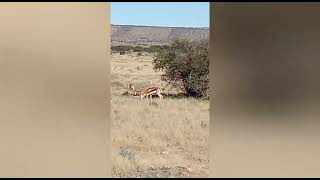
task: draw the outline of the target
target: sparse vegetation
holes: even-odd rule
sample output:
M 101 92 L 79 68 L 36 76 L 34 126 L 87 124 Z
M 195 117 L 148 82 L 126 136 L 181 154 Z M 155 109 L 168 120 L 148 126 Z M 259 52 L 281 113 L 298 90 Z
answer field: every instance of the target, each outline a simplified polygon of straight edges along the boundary
M 187 37 L 192 40 L 207 39 L 208 30 L 204 29 L 176 28 L 174 30 L 166 28 L 148 28 L 148 33 L 141 33 L 144 28 L 117 26 L 113 39 L 118 42 L 113 42 L 112 51 L 112 61 L 111 88 L 112 98 L 111 102 L 112 124 L 111 132 L 112 140 L 112 158 L 113 164 L 112 173 L 113 177 L 163 177 L 207 177 L 209 169 L 208 147 L 209 129 L 209 101 L 198 99 L 208 97 L 208 42 L 190 42 L 186 40 L 177 40 L 171 45 L 171 39 L 178 37 Z M 130 91 L 128 86 L 131 82 L 135 85 L 135 89 L 140 90 L 153 86 L 159 86 L 163 88 L 167 81 L 171 86 L 163 91 L 163 97 L 161 101 L 155 96 L 152 101 L 141 100 Z
M 112 156 L 113 164 L 112 173 L 113 177 L 207 177 L 209 169 L 208 149 L 209 127 L 209 102 L 183 96 L 180 96 L 178 91 L 169 88 L 164 91 L 164 99 L 160 101 L 158 98 L 153 98 L 152 102 L 135 97 L 129 94 L 127 87 L 129 83 L 134 83 L 138 90 L 148 87 L 161 85 L 161 78 L 162 72 L 155 73 L 152 66 L 153 58 L 153 54 L 147 54 L 138 58 L 134 54 L 138 52 L 131 54 L 127 53 L 121 56 L 117 53 L 112 55 L 112 63 L 111 88 L 112 98 L 111 102 L 112 126 L 111 130 L 112 142 Z
M 191 41 L 197 41 L 201 39 L 208 39 L 209 35 L 209 28 L 198 28 L 176 27 L 161 27 L 131 26 L 125 25 L 127 26 L 112 25 L 112 35 L 113 45 L 126 45 L 126 44 L 143 46 L 158 45 L 167 45 L 171 44 L 173 39 L 180 39 L 187 38 Z
M 112 46 L 111 48 L 112 52 L 126 52 L 130 51 L 137 52 L 143 52 L 154 53 L 158 52 L 162 50 L 165 50 L 170 48 L 170 46 L 165 45 L 161 46 L 157 45 L 153 45 L 149 47 L 133 46 L 126 46 L 120 45 L 122 46 Z
M 173 46 L 157 51 L 153 61 L 155 71 L 164 71 L 164 74 L 162 75 L 162 79 L 183 92 L 188 96 L 200 98 L 208 98 L 209 86 L 208 87 L 209 79 L 209 70 L 208 47 L 208 41 L 195 42 L 191 42 L 187 40 L 177 40 L 171 45 Z

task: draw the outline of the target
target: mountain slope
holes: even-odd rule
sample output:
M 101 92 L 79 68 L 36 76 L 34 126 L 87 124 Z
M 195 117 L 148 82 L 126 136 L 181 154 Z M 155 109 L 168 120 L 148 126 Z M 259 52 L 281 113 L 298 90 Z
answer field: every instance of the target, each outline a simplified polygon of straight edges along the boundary
M 111 27 L 112 35 L 111 39 L 112 41 L 112 45 L 118 45 L 122 44 L 131 45 L 163 45 L 170 44 L 175 39 L 188 39 L 192 41 L 197 41 L 203 39 L 208 39 L 209 33 L 209 28 L 200 28 L 178 27 L 167 27 L 147 26 L 143 26 L 121 25 L 112 25 Z

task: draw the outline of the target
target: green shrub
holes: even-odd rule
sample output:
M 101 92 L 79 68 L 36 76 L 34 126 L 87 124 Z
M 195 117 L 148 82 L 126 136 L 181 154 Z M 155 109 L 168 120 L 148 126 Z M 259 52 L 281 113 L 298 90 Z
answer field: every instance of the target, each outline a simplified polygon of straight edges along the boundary
M 127 52 L 131 51 L 136 52 L 143 52 L 154 53 L 159 52 L 159 51 L 168 49 L 170 47 L 167 45 L 160 46 L 158 45 L 153 45 L 149 47 L 133 46 L 125 46 L 122 45 L 118 46 L 112 46 L 111 49 L 113 53 L 115 53 L 123 51 Z
M 130 46 L 112 46 L 111 49 L 112 50 L 116 52 L 125 51 L 129 51 L 131 49 Z
M 133 49 L 134 52 L 141 52 L 145 49 L 144 48 L 139 46 L 135 46 Z
M 175 40 L 171 47 L 162 48 L 159 52 L 155 55 L 153 60 L 154 70 L 159 71 L 164 71 L 164 74 L 162 75 L 162 79 L 173 86 L 179 89 L 183 92 L 188 96 L 200 98 L 204 98 L 208 97 L 209 93 L 209 85 L 208 87 L 209 79 L 209 70 L 208 47 L 208 41 L 195 42 L 191 42 L 187 40 Z M 152 47 L 155 48 L 160 48 L 158 47 Z

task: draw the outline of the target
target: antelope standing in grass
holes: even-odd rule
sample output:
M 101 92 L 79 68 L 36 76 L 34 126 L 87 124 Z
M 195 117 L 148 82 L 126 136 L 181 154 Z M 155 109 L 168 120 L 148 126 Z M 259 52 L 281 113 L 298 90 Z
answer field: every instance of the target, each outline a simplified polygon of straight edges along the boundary
M 164 98 L 163 97 L 161 94 L 162 90 L 162 88 L 158 87 L 150 87 L 146 89 L 141 91 L 137 91 L 132 83 L 131 85 L 130 83 L 129 87 L 133 92 L 135 96 L 139 95 L 141 100 L 146 96 L 147 96 L 147 100 L 150 96 L 151 100 L 153 95 L 157 95 L 160 99 L 160 100 Z

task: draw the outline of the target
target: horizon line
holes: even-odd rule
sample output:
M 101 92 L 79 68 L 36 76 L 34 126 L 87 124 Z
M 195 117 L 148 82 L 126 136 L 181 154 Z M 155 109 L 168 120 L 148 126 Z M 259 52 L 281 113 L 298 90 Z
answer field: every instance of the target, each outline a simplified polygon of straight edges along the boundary
M 137 25 L 131 24 L 133 25 L 125 24 L 111 24 L 111 26 L 128 26 L 143 27 L 157 27 L 161 28 L 159 27 L 172 28 L 194 28 L 198 29 L 196 28 L 201 29 L 208 29 L 211 27 L 204 26 L 200 27 L 202 26 L 172 26 L 156 25 Z

